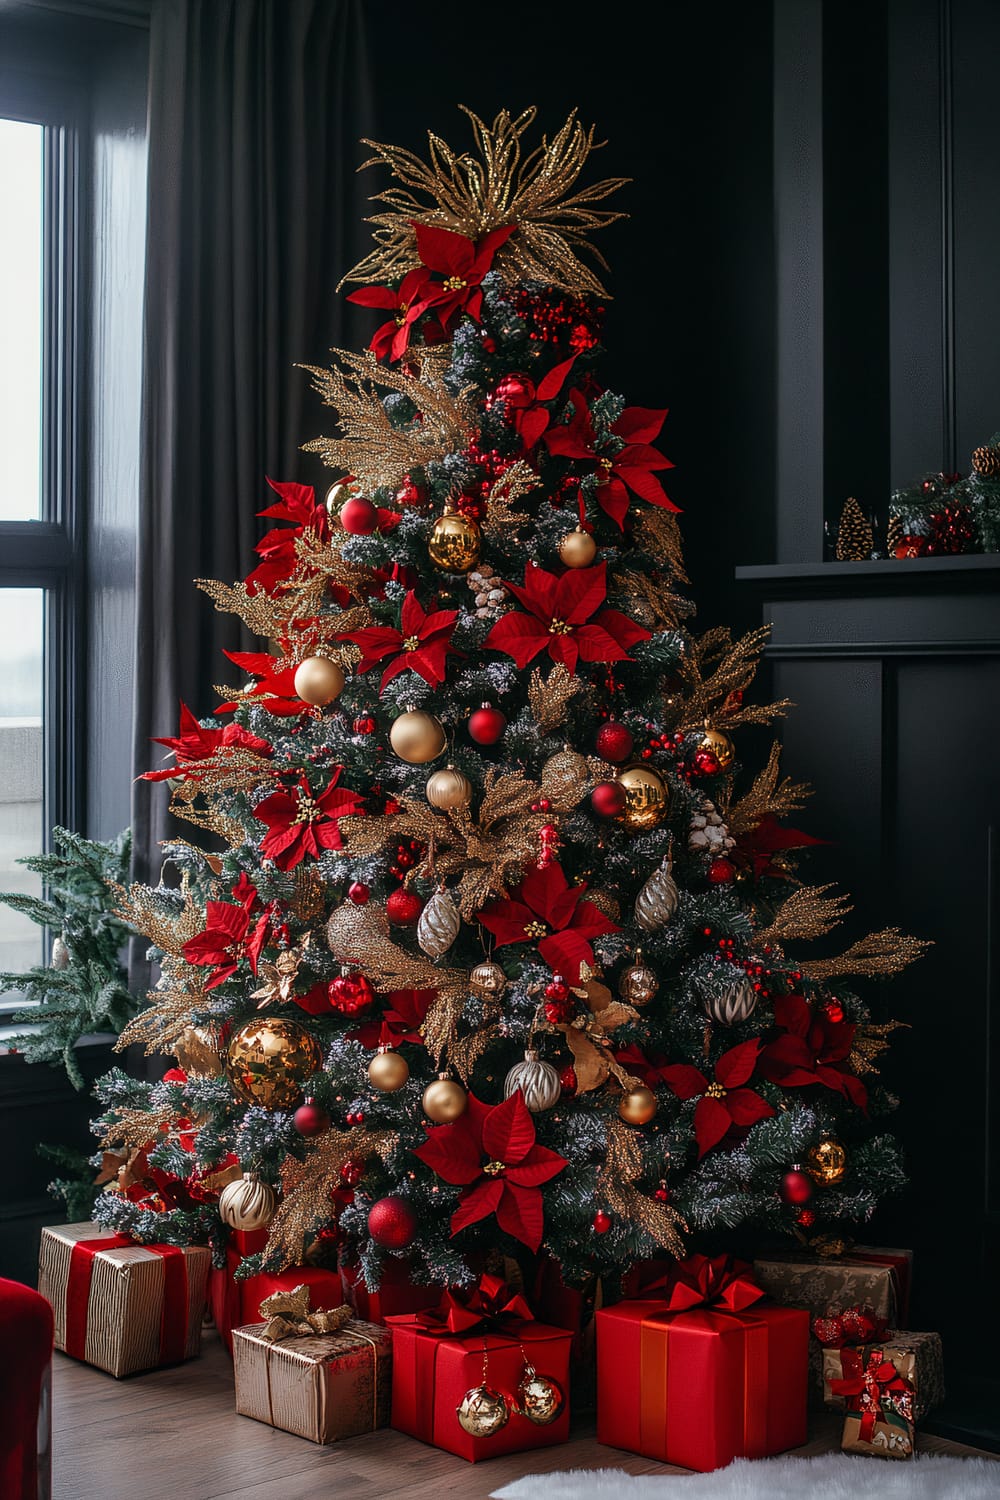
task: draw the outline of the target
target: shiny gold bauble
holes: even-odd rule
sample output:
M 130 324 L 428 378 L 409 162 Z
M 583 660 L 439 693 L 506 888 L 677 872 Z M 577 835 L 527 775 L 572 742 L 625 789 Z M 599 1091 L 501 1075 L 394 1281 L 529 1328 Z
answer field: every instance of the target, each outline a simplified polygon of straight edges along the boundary
M 666 785 L 661 777 L 653 770 L 641 764 L 633 764 L 622 769 L 615 778 L 625 791 L 626 803 L 622 818 L 628 827 L 639 830 L 651 829 L 663 821 L 669 809 L 669 799 Z
M 634 963 L 624 970 L 618 981 L 620 997 L 628 1004 L 640 1008 L 648 1004 L 655 996 L 659 988 L 659 981 L 654 971 L 643 962 L 641 951 L 637 951 Z
M 707 722 L 699 740 L 697 750 L 713 755 L 721 771 L 725 771 L 731 767 L 735 759 L 735 747 L 732 740 L 727 734 L 712 727 Z
M 435 1123 L 451 1123 L 467 1111 L 468 1097 L 465 1089 L 458 1083 L 450 1078 L 447 1073 L 441 1073 L 438 1078 L 427 1086 L 422 1096 L 422 1107 L 427 1117 Z
M 560 559 L 566 567 L 577 569 L 589 566 L 593 561 L 597 551 L 597 546 L 593 536 L 580 526 L 563 536 L 558 543 L 558 551 Z
M 428 550 L 431 562 L 439 570 L 448 573 L 465 574 L 471 571 L 479 560 L 481 543 L 479 526 L 474 520 L 457 512 L 446 512 L 433 523 L 428 541 Z
M 518 1387 L 518 1413 L 536 1425 L 548 1425 L 555 1421 L 561 1412 L 564 1402 L 563 1392 L 555 1382 L 538 1373 L 529 1364 L 525 1369 Z
M 305 702 L 314 706 L 324 706 L 330 704 L 340 695 L 345 685 L 345 675 L 338 663 L 326 657 L 314 656 L 302 661 L 295 671 L 293 681 L 296 695 Z
M 475 966 L 470 972 L 469 979 L 471 990 L 482 998 L 499 996 L 507 986 L 507 977 L 502 967 L 489 959 Z
M 327 514 L 331 521 L 335 521 L 342 506 L 356 491 L 352 483 L 337 481 L 327 489 L 324 504 Z
M 178 1063 L 189 1075 L 218 1076 L 223 1072 L 224 1064 L 218 1031 L 211 1023 L 199 1026 L 187 1026 L 171 1049 Z
M 618 1113 L 626 1123 L 634 1125 L 643 1125 L 651 1121 L 656 1113 L 657 1105 L 655 1096 L 649 1088 L 639 1084 L 621 1096 L 618 1107 Z
M 256 1104 L 272 1110 L 288 1109 L 296 1103 L 302 1091 L 302 1083 L 321 1067 L 322 1057 L 319 1045 L 309 1032 L 295 1022 L 276 1017 L 260 1016 L 241 1026 L 232 1037 L 227 1051 L 226 1070 L 235 1094 L 246 1104 Z
M 429 803 L 434 807 L 440 810 L 460 809 L 468 806 L 471 801 L 473 788 L 470 779 L 453 766 L 450 765 L 433 773 L 426 784 L 425 794 Z
M 466 1392 L 457 1410 L 458 1421 L 463 1429 L 473 1437 L 485 1439 L 505 1427 L 509 1414 L 505 1399 L 499 1392 L 484 1383 Z
M 819 1186 L 830 1187 L 840 1184 L 846 1175 L 847 1167 L 847 1152 L 841 1143 L 831 1137 L 826 1137 L 808 1151 L 805 1164 L 808 1173 Z
M 420 710 L 408 709 L 393 722 L 389 732 L 390 745 L 399 758 L 410 764 L 425 764 L 438 757 L 445 750 L 446 741 L 445 730 L 435 715 Z
M 218 1201 L 218 1212 L 223 1223 L 236 1230 L 248 1232 L 268 1227 L 277 1209 L 278 1196 L 275 1190 L 253 1173 L 248 1172 L 245 1176 L 229 1183 L 222 1189 Z
M 392 1048 L 380 1048 L 368 1065 L 368 1078 L 373 1087 L 384 1093 L 393 1093 L 403 1087 L 409 1079 L 410 1073 L 409 1067 L 404 1057 Z

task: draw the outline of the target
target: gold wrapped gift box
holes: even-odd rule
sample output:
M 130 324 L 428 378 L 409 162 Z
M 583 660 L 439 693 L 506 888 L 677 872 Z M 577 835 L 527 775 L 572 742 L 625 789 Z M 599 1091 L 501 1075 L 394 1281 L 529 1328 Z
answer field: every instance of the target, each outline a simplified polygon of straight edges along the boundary
M 269 1325 L 262 1322 L 233 1330 L 234 1368 L 237 1412 L 324 1445 L 388 1425 L 391 1393 L 391 1332 L 383 1326 L 354 1319 L 336 1332 L 297 1334 L 274 1341 L 262 1336 Z

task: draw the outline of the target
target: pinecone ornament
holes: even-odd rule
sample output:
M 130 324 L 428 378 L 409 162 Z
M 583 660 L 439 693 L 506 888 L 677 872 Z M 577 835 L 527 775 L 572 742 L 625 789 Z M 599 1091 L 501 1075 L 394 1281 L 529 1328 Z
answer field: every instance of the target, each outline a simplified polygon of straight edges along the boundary
M 733 848 L 736 841 L 731 837 L 727 826 L 712 803 L 706 799 L 701 811 L 692 816 L 688 838 L 688 848 L 693 853 L 707 854 L 712 857 L 720 856 Z
M 983 445 L 973 451 L 971 461 L 972 467 L 977 474 L 986 479 L 1000 479 L 1000 447 L 989 445 Z
M 417 941 L 422 951 L 432 959 L 442 956 L 451 948 L 457 937 L 461 926 L 460 915 L 449 892 L 442 888 L 429 899 L 421 912 L 417 925 Z
M 869 559 L 873 549 L 873 534 L 871 524 L 862 510 L 856 498 L 850 496 L 844 504 L 837 530 L 836 559 L 840 561 L 851 560 L 856 561 Z

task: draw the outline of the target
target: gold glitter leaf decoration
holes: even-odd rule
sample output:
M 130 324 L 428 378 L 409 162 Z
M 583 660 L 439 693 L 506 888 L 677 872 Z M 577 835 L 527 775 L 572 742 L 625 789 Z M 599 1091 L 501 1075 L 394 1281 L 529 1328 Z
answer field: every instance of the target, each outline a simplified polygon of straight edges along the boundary
M 674 1256 L 683 1257 L 685 1249 L 680 1231 L 687 1232 L 688 1226 L 674 1207 L 648 1198 L 637 1189 L 635 1184 L 643 1175 L 643 1162 L 637 1134 L 624 1123 L 610 1118 L 607 1131 L 607 1151 L 598 1179 L 598 1196 L 612 1212 L 626 1222 L 634 1224 L 646 1232 L 655 1242 Z
M 550 734 L 565 721 L 569 702 L 583 686 L 581 679 L 568 671 L 562 663 L 556 665 L 544 676 L 538 667 L 532 671 L 529 681 L 528 692 L 530 708 L 542 734 Z
M 302 1265 L 304 1259 L 307 1237 L 316 1225 L 330 1217 L 329 1191 L 339 1183 L 341 1169 L 348 1159 L 366 1160 L 374 1155 L 385 1161 L 398 1144 L 398 1135 L 388 1132 L 355 1128 L 347 1131 L 329 1129 L 320 1136 L 302 1162 L 287 1156 L 282 1167 L 283 1198 L 268 1229 L 267 1262 L 270 1269 L 281 1270 Z
M 794 783 L 789 778 L 779 781 L 781 746 L 777 740 L 772 746 L 766 766 L 759 772 L 749 791 L 740 799 L 728 807 L 720 799 L 720 810 L 725 810 L 725 821 L 731 834 L 737 838 L 754 830 L 766 814 L 770 813 L 780 818 L 803 807 L 811 790 L 806 783 Z
M 832 888 L 832 883 L 816 887 L 801 887 L 793 891 L 776 911 L 770 924 L 756 934 L 757 942 L 780 946 L 792 941 L 814 940 L 826 935 L 842 922 L 853 908 L 848 898 L 842 895 L 828 897 L 825 893 Z
M 860 1075 L 865 1073 L 878 1074 L 879 1070 L 875 1065 L 875 1060 L 888 1050 L 890 1044 L 888 1038 L 896 1029 L 909 1029 L 906 1023 L 892 1020 L 884 1023 L 859 1023 L 856 1027 L 848 1060 L 848 1065 L 853 1072 Z
M 899 973 L 922 955 L 933 943 L 902 933 L 897 927 L 890 927 L 879 932 L 870 934 L 854 943 L 842 954 L 836 957 L 799 963 L 798 967 L 805 977 L 813 981 L 822 981 L 850 974 L 867 978 L 888 977 Z

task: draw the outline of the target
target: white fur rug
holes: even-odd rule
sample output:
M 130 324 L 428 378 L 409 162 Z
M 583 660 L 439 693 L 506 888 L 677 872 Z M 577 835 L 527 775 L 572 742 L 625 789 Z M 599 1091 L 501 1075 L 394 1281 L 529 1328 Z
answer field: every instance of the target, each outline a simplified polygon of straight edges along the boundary
M 492 1493 L 495 1500 L 606 1500 L 718 1500 L 824 1500 L 858 1500 L 859 1496 L 876 1493 L 880 1500 L 996 1500 L 1000 1493 L 1000 1461 L 929 1456 L 898 1462 L 833 1454 L 810 1458 L 782 1457 L 758 1461 L 738 1460 L 726 1468 L 708 1474 L 688 1475 L 632 1476 L 619 1469 L 581 1470 L 526 1476 Z

